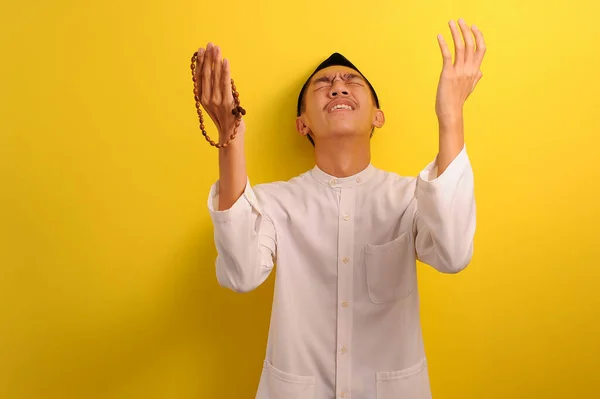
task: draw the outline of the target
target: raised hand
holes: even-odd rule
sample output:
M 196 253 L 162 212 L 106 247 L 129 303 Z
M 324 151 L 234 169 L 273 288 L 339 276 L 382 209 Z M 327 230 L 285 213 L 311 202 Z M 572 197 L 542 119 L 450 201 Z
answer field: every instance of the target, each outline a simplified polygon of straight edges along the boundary
M 236 107 L 236 104 L 232 90 L 230 67 L 227 59 L 222 59 L 221 48 L 208 42 L 206 49 L 200 48 L 197 54 L 197 62 L 194 76 L 198 83 L 198 89 L 196 95 L 200 99 L 200 103 L 217 128 L 219 135 L 219 142 L 226 142 L 231 136 L 236 126 L 237 118 L 232 112 Z M 237 128 L 237 135 L 243 134 L 245 130 L 245 125 L 242 117 Z
M 474 25 L 470 28 L 463 19 L 459 19 L 458 25 L 452 20 L 449 24 L 453 39 L 455 52 L 453 64 L 452 55 L 442 35 L 437 36 L 443 59 L 443 66 L 437 91 L 436 106 L 436 114 L 441 121 L 451 123 L 461 118 L 464 104 L 483 75 L 480 69 L 486 48 L 482 32 Z

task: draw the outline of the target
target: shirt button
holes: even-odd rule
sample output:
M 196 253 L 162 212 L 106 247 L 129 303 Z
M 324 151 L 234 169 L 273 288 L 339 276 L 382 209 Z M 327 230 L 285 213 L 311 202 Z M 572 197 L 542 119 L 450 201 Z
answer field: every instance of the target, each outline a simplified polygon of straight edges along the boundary
M 359 183 L 361 182 L 361 178 L 360 177 L 356 179 L 356 182 Z
M 344 306 L 344 308 L 348 307 L 348 303 L 347 301 L 343 301 L 341 304 L 343 308 Z
M 337 184 L 337 180 L 333 179 L 329 182 L 330 186 L 335 186 Z
M 341 353 L 343 354 L 347 353 L 347 350 L 344 345 L 341 349 Z
M 347 214 L 345 214 L 343 218 L 346 222 L 347 221 L 349 220 L 349 215 Z
M 345 257 L 342 259 L 343 263 L 347 264 L 349 262 L 349 258 Z
M 347 397 L 345 392 L 342 391 L 340 394 L 340 398 L 345 398 Z

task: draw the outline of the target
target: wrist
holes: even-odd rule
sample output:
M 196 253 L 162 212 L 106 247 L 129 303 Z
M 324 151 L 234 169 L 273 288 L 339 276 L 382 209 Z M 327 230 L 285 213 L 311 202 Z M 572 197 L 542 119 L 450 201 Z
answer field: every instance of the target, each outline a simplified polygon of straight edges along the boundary
M 437 114 L 438 122 L 440 126 L 452 126 L 460 124 L 462 124 L 463 118 L 463 113 L 459 111 L 455 112 L 454 112 L 442 114 Z
M 220 154 L 226 157 L 226 158 L 231 157 L 236 158 L 244 153 L 245 146 L 244 139 L 244 132 L 240 129 L 238 129 L 238 133 L 236 135 L 229 143 L 226 147 L 221 147 L 219 150 Z M 219 142 L 223 143 L 227 142 L 231 136 L 232 131 L 228 134 L 219 138 Z
M 221 129 L 218 130 L 219 136 L 220 141 L 225 141 L 229 139 L 234 132 L 235 130 L 235 123 L 234 125 Z M 240 138 L 244 136 L 245 130 L 245 124 L 242 119 L 237 129 L 237 132 L 234 141 L 238 138 Z
M 463 116 L 459 114 L 454 114 L 452 115 L 447 115 L 442 117 L 438 117 L 438 123 L 440 131 L 440 134 L 444 134 L 462 133 L 463 129 L 464 121 Z

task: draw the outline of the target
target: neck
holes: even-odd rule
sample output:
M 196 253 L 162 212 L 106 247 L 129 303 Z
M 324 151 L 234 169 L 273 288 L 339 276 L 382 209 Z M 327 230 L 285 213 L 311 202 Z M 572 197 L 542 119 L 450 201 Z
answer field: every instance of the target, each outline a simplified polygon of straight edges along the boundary
M 351 176 L 360 172 L 366 168 L 369 164 L 371 159 L 370 152 L 370 137 L 358 136 L 338 137 L 325 138 L 321 138 L 315 142 L 315 157 L 316 165 L 324 172 L 332 176 L 340 178 Z

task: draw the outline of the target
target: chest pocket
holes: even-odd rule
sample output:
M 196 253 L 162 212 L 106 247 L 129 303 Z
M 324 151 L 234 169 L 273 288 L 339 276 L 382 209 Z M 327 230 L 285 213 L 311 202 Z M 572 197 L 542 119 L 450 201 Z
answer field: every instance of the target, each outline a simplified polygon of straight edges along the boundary
M 401 235 L 392 241 L 384 244 L 378 245 L 367 244 L 365 247 L 365 255 L 366 277 L 369 296 L 372 302 L 376 304 L 390 303 L 407 297 L 412 293 L 413 289 L 416 285 L 416 265 L 413 246 L 410 237 L 412 237 L 408 232 Z

